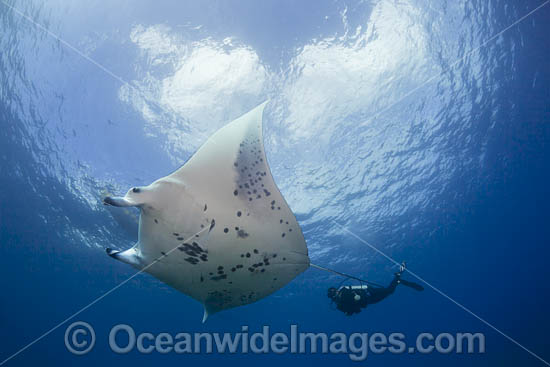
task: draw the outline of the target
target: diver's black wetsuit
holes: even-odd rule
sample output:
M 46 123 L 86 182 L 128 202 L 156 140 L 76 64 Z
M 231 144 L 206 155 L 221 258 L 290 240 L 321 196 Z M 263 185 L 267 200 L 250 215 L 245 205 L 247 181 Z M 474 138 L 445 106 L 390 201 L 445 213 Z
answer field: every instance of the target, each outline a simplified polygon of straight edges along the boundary
M 419 291 L 423 290 L 423 287 L 418 284 L 401 279 L 401 273 L 396 273 L 394 278 L 390 284 L 386 287 L 378 287 L 370 286 L 365 289 L 353 289 L 350 287 L 343 287 L 338 290 L 334 288 L 329 289 L 328 295 L 336 305 L 337 309 L 349 316 L 355 313 L 361 312 L 361 308 L 365 308 L 367 305 L 377 303 L 389 296 L 394 292 L 398 284 L 402 284 Z

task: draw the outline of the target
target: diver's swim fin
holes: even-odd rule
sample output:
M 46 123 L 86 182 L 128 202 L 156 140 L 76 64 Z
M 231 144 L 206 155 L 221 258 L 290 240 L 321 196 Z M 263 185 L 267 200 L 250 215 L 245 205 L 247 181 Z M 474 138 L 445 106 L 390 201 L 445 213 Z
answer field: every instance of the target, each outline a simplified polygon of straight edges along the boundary
M 400 280 L 400 284 L 410 287 L 417 291 L 423 291 L 424 289 L 424 287 L 422 285 L 412 282 L 401 279 Z
M 399 267 L 399 273 L 403 273 L 404 272 L 406 268 L 406 264 L 405 261 L 402 261 L 402 262 Z

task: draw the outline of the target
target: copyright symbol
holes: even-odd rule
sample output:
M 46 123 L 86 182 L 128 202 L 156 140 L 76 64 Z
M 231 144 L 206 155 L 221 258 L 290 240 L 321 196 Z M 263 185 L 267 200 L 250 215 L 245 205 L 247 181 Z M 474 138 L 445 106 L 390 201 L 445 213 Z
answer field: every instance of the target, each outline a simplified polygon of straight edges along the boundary
M 68 326 L 65 332 L 64 340 L 66 348 L 72 353 L 76 355 L 83 355 L 87 353 L 92 349 L 95 344 L 95 334 L 94 330 L 91 325 L 85 322 L 81 321 L 77 321 Z

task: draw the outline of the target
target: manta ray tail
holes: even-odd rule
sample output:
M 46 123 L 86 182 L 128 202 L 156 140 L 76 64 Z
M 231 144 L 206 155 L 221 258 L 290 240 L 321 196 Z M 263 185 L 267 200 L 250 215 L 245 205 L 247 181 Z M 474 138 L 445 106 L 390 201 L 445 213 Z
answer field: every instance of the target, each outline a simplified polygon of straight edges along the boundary
M 220 309 L 207 303 L 204 303 L 204 312 L 203 316 L 202 323 L 205 323 L 209 316 L 210 316 L 220 311 Z

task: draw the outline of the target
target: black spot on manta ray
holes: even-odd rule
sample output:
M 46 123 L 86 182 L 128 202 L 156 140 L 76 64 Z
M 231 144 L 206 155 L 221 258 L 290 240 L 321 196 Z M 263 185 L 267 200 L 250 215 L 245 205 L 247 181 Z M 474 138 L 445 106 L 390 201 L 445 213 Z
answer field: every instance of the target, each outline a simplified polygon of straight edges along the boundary
M 216 220 L 212 219 L 211 224 L 209 230 L 209 232 L 212 231 L 212 230 L 215 226 L 215 221 Z
M 238 190 L 234 190 L 233 194 L 235 195 L 233 196 L 237 196 L 238 194 Z
M 282 233 L 282 237 L 285 237 L 285 233 Z
M 176 237 L 178 238 L 176 239 L 181 241 L 185 239 L 182 237 Z
M 173 233 L 174 236 L 179 236 L 179 234 L 177 233 Z
M 237 234 L 239 238 L 245 238 L 249 236 L 249 234 L 242 229 L 238 230 Z
M 141 190 L 139 188 L 135 187 L 131 190 L 135 193 L 139 193 Z
M 224 274 L 217 276 L 209 278 L 212 280 L 217 281 L 218 281 L 222 279 L 226 279 L 227 277 L 227 275 L 225 274 Z
M 247 258 L 250 258 L 251 254 L 247 252 L 246 255 Z
M 237 215 L 239 218 L 242 214 L 242 212 L 241 211 L 237 211 Z
M 207 204 L 205 204 L 204 207 L 204 211 L 208 210 L 207 209 Z
M 258 254 L 258 250 L 256 249 L 255 249 L 252 251 L 256 254 Z
M 229 229 L 227 227 L 225 228 L 224 229 L 224 233 L 228 233 Z
M 157 225 L 158 224 L 158 220 L 156 219 L 154 219 L 154 221 Z

